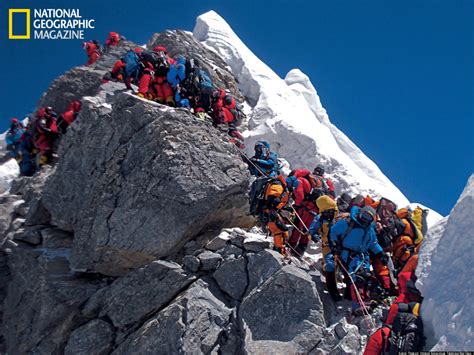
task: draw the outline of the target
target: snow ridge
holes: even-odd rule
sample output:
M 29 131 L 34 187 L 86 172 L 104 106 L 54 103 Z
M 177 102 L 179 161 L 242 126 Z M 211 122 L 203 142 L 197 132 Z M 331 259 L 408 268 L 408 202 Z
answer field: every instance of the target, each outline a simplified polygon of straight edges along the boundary
M 472 215 L 474 208 L 474 175 L 471 175 L 467 185 L 448 218 L 443 219 L 430 229 L 420 251 L 420 258 L 417 269 L 418 280 L 417 285 L 425 298 L 423 303 L 422 312 L 428 348 L 433 347 L 432 351 L 471 351 L 474 347 L 474 331 L 472 327 L 474 323 L 474 286 L 473 277 L 474 269 L 472 261 L 474 253 L 474 222 Z
M 240 88 L 252 107 L 249 124 L 249 130 L 244 133 L 249 154 L 256 140 L 266 139 L 280 155 L 289 161 L 293 168 L 311 167 L 319 163 L 325 164 L 330 176 L 335 182 L 337 192 L 346 191 L 355 194 L 360 192 L 375 195 L 380 194 L 393 200 L 400 206 L 407 206 L 409 201 L 401 192 L 359 148 L 343 133 L 332 124 L 316 90 L 308 77 L 298 69 L 293 69 L 282 79 L 250 51 L 229 26 L 216 12 L 211 11 L 198 17 L 193 33 L 196 38 L 209 48 L 219 54 L 227 63 L 240 84 Z

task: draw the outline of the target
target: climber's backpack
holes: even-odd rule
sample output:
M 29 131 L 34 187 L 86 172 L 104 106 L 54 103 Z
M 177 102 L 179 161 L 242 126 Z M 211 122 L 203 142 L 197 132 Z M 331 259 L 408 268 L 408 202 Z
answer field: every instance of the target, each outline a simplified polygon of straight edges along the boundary
M 246 117 L 246 116 L 243 112 L 243 108 L 241 104 L 240 103 L 236 103 L 235 108 L 231 109 L 230 110 L 234 118 L 231 124 L 234 127 L 239 127 L 242 123 Z M 226 96 L 231 96 L 229 95 L 228 95 Z
M 154 51 L 146 50 L 142 52 L 141 53 L 141 57 L 143 61 L 151 63 L 153 65 L 155 72 L 156 75 L 161 76 L 166 75 L 167 72 L 169 68 L 169 64 L 168 59 L 166 55 L 163 51 Z
M 405 226 L 401 220 L 396 213 L 396 204 L 390 200 L 386 198 L 381 198 L 380 202 L 376 209 L 377 216 L 379 221 L 382 225 L 383 228 L 381 232 L 377 235 L 379 243 L 383 249 L 389 248 L 392 246 L 393 240 L 399 236 L 405 230 Z
M 419 304 L 415 302 L 408 303 L 398 303 L 398 312 L 394 320 L 388 340 L 387 348 L 385 352 L 389 354 L 397 354 L 401 352 L 418 352 L 422 350 L 424 345 L 423 324 L 421 318 L 414 313 L 414 308 L 419 306 Z M 382 348 L 383 349 L 385 344 L 383 343 Z M 384 336 L 382 341 L 385 342 Z
M 263 201 L 264 201 L 266 188 L 268 184 L 276 179 L 272 177 L 268 177 L 264 176 L 258 178 L 252 183 L 249 194 L 249 213 L 254 216 L 258 216 L 262 213 Z
M 131 77 L 137 79 L 139 74 L 140 68 L 140 64 L 138 56 L 133 50 L 129 50 L 123 57 L 122 60 L 125 64 L 125 69 L 124 71 L 125 77 Z
M 213 83 L 210 75 L 208 71 L 204 69 L 199 67 L 197 62 L 192 58 L 186 61 L 186 72 L 187 76 L 184 82 L 185 87 L 193 96 L 206 95 L 211 95 L 214 89 Z

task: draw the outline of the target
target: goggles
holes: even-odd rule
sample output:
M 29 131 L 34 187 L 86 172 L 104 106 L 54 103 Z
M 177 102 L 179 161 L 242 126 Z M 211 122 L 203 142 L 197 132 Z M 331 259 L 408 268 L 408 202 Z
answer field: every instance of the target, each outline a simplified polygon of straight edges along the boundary
M 366 225 L 368 225 L 374 221 L 374 216 L 368 212 L 366 211 L 361 211 L 358 217 L 359 221 Z

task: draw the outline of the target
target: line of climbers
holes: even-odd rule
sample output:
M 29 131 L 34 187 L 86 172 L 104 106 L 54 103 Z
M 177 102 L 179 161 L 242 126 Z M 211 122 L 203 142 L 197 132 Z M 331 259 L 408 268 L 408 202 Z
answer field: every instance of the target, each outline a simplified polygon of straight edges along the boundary
M 83 48 L 86 52 L 88 59 L 86 65 L 92 65 L 111 47 L 117 46 L 121 40 L 124 40 L 125 38 L 116 32 L 110 32 L 108 37 L 105 42 L 103 48 L 97 40 L 93 40 L 86 42 L 82 44 Z
M 31 176 L 45 164 L 51 164 L 53 159 L 53 155 L 56 151 L 59 138 L 66 133 L 68 126 L 75 120 L 81 109 L 81 102 L 78 100 L 74 100 L 69 103 L 65 112 L 58 116 L 52 107 L 41 107 L 33 116 L 28 118 L 26 126 L 16 118 L 12 118 L 9 130 L 7 131 L 5 139 L 7 152 L 0 160 L 0 165 L 11 159 L 16 159 L 19 165 L 21 176 Z
M 221 88 L 216 88 L 209 72 L 195 58 L 186 58 L 180 54 L 176 59 L 170 57 L 165 47 L 158 45 L 149 50 L 139 47 L 128 50 L 114 65 L 111 71 L 104 76 L 103 81 L 106 82 L 110 80 L 123 81 L 127 89 L 132 90 L 132 83 L 138 87 L 137 96 L 174 107 L 180 107 L 188 109 L 200 119 L 204 120 L 207 113 L 214 126 L 224 125 L 232 140 L 239 148 L 243 148 L 243 137 L 238 129 L 245 117 L 241 106 L 229 92 Z
M 336 198 L 333 182 L 324 176 L 324 167 L 318 164 L 312 173 L 306 169 L 293 170 L 286 178 L 280 174 L 277 153 L 271 152 L 269 143 L 262 141 L 255 144 L 255 155 L 251 158 L 243 157 L 247 163 L 250 171 L 256 178 L 251 187 L 249 198 L 250 214 L 256 216 L 264 229 L 273 237 L 275 249 L 284 255 L 302 258 L 309 242 L 321 243 L 323 258 L 323 271 L 328 292 L 335 302 L 347 299 L 352 301 L 352 314 L 357 315 L 369 315 L 377 306 L 390 304 L 390 298 L 396 296 L 384 325 L 370 337 L 365 354 L 395 353 L 399 351 L 418 351 L 422 349 L 424 339 L 419 310 L 422 297 L 414 285 L 418 254 L 426 227 L 426 211 L 419 207 L 413 211 L 408 208 L 397 209 L 396 205 L 386 197 L 376 201 L 372 197 L 359 195 L 351 197 L 347 192 Z M 338 287 L 338 279 L 346 285 L 342 296 Z
M 398 296 L 391 306 L 384 325 L 370 337 L 364 354 L 395 353 L 399 351 L 420 351 L 423 344 L 422 322 L 418 315 L 422 297 L 414 285 L 419 248 L 423 240 L 426 212 L 419 207 L 412 211 L 407 208 L 398 209 L 394 203 L 384 197 L 377 201 L 368 196 L 351 196 L 345 192 L 337 198 L 332 180 L 324 176 L 326 170 L 320 164 L 312 171 L 305 169 L 294 170 L 286 177 L 281 176 L 278 155 L 271 151 L 268 142 L 260 141 L 255 144 L 255 154 L 251 159 L 242 154 L 255 178 L 250 193 L 250 213 L 258 218 L 262 225 L 273 237 L 275 249 L 284 255 L 303 256 L 310 241 L 322 244 L 323 268 L 327 289 L 333 300 L 337 302 L 344 298 L 351 300 L 354 315 L 368 313 L 391 296 Z M 209 115 L 215 125 L 228 124 L 228 132 L 236 145 L 242 148 L 244 139 L 237 129 L 244 117 L 240 106 L 230 94 L 222 89 L 215 89 L 210 75 L 195 59 L 178 56 L 176 60 L 170 57 L 164 47 L 158 45 L 151 50 L 137 48 L 127 51 L 103 80 L 123 81 L 129 90 L 133 84 L 138 86 L 138 96 L 164 104 L 186 108 L 202 119 Z M 21 174 L 31 176 L 43 165 L 51 162 L 59 138 L 74 120 L 81 109 L 81 102 L 75 99 L 60 117 L 49 107 L 40 108 L 25 128 L 17 119 L 13 119 L 6 138 L 8 152 L 1 162 L 14 158 L 19 161 Z M 94 63 L 101 55 L 100 45 L 94 41 L 85 44 L 89 58 L 88 65 Z M 111 31 L 105 47 L 116 46 L 122 37 Z M 342 297 L 338 288 L 339 278 L 346 284 Z

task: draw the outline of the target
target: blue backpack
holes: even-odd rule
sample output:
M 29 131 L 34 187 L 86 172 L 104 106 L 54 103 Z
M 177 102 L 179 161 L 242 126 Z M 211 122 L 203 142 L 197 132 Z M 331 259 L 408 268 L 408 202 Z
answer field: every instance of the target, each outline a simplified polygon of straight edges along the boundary
M 125 77 L 132 77 L 136 78 L 139 76 L 140 68 L 141 68 L 139 59 L 137 54 L 132 50 L 131 50 L 126 53 L 122 59 L 122 60 L 125 64 L 125 69 L 124 71 Z
M 210 94 L 212 93 L 214 87 L 213 84 L 212 80 L 209 74 L 206 70 L 200 68 L 196 68 L 195 75 L 199 84 L 199 89 L 201 93 Z

